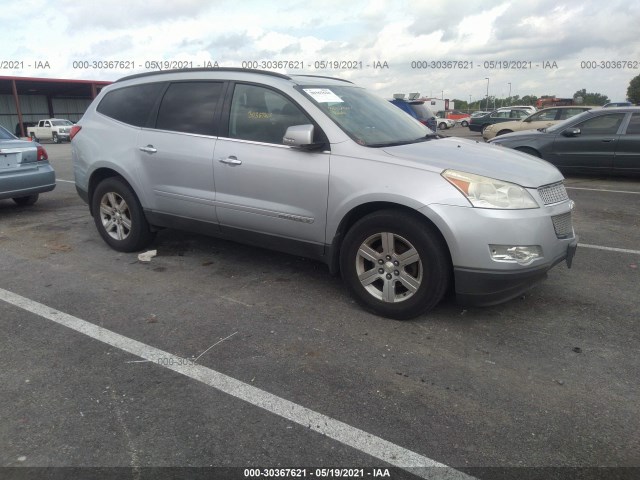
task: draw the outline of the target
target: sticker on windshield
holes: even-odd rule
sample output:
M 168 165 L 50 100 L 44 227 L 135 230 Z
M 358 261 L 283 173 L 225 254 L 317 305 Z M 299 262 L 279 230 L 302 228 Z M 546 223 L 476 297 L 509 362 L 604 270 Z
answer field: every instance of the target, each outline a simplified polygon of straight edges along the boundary
M 344 101 L 329 89 L 325 88 L 314 88 L 312 89 L 304 89 L 304 91 L 319 103 L 341 103 Z

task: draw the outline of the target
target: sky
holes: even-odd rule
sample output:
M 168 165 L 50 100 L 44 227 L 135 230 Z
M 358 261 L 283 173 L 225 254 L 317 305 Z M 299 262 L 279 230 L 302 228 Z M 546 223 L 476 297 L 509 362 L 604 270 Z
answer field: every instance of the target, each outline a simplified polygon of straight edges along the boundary
M 271 1 L 235 0 L 107 1 L 49 0 L 0 1 L 3 22 L 0 32 L 0 76 L 13 76 L 105 80 L 114 80 L 135 73 L 176 66 L 197 67 L 209 66 L 262 68 L 290 74 L 316 74 L 345 78 L 388 98 L 397 93 L 419 92 L 422 96 L 474 101 L 489 96 L 525 95 L 571 97 L 580 89 L 607 95 L 611 101 L 624 101 L 630 80 L 640 74 L 640 1 L 563 0 L 495 0 L 482 2 L 470 0 L 361 0 L 337 1 L 289 0 Z

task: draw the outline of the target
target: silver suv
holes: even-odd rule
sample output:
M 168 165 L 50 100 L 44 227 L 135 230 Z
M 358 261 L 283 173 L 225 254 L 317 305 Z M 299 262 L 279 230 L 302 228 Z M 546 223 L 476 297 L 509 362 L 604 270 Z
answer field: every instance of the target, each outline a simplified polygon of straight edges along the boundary
M 515 151 L 456 138 L 442 138 L 392 104 L 347 81 L 333 78 L 232 69 L 149 72 L 126 77 L 103 89 L 73 130 L 72 143 L 75 178 L 79 195 L 87 202 L 99 233 L 112 248 L 126 252 L 141 250 L 151 243 L 158 228 L 173 228 L 205 233 L 325 261 L 332 273 L 340 273 L 351 294 L 366 308 L 382 316 L 400 319 L 412 318 L 433 308 L 451 286 L 462 304 L 491 305 L 515 297 L 546 276 L 546 271 L 565 259 L 569 267 L 577 244 L 571 221 L 572 202 L 568 199 L 560 172 L 549 163 Z

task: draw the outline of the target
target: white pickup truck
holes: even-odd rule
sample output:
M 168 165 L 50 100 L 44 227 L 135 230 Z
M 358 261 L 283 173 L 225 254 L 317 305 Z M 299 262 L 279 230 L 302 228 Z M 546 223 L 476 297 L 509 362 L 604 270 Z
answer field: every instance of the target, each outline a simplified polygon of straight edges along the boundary
M 73 124 L 70 120 L 52 118 L 48 119 L 40 120 L 36 126 L 28 128 L 28 136 L 34 141 L 47 140 L 51 140 L 56 143 L 60 143 L 65 140 L 69 141 L 71 128 Z

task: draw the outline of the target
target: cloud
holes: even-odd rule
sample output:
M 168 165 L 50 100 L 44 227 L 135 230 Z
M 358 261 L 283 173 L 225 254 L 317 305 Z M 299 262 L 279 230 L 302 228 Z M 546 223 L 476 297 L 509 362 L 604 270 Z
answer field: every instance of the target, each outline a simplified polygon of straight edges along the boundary
M 79 2 L 75 0 L 57 0 L 56 5 L 60 5 L 60 11 L 64 12 L 68 19 L 68 32 L 78 32 L 98 28 L 104 30 L 119 30 L 150 25 L 185 18 L 192 18 L 201 15 L 207 15 L 215 6 L 223 6 L 226 2 L 218 0 L 204 2 L 200 0 L 173 0 L 169 2 L 139 2 L 128 0 L 111 0 L 107 2 L 92 0 Z
M 464 98 L 486 95 L 486 77 L 490 77 L 490 88 L 498 94 L 512 84 L 514 94 L 546 94 L 570 95 L 579 88 L 602 92 L 613 98 L 623 97 L 630 79 L 640 71 L 626 69 L 580 70 L 580 60 L 640 60 L 640 43 L 635 38 L 640 17 L 640 4 L 636 2 L 583 0 L 579 2 L 548 0 L 473 2 L 458 0 L 353 0 L 347 8 L 342 0 L 315 2 L 296 0 L 273 2 L 218 0 L 203 2 L 199 0 L 177 0 L 167 3 L 143 3 L 120 0 L 108 2 L 59 0 L 55 5 L 43 0 L 24 0 L 19 4 L 9 3 L 3 11 L 3 28 L 0 37 L 6 56 L 19 60 L 50 60 L 51 71 L 24 70 L 5 74 L 82 78 L 113 79 L 142 70 L 147 61 L 169 60 L 218 61 L 220 65 L 237 67 L 249 60 L 304 60 L 306 69 L 288 73 L 315 73 L 346 78 L 390 96 L 393 92 L 410 91 Z M 71 69 L 74 60 L 136 60 L 136 71 L 84 71 Z M 315 61 L 359 61 L 366 65 L 374 61 L 388 62 L 390 69 L 315 70 Z M 524 70 L 487 68 L 484 61 L 511 60 L 539 63 L 545 61 L 557 62 L 558 69 L 533 68 Z M 474 65 L 472 69 L 448 68 L 415 69 L 411 62 L 461 60 Z M 27 24 L 19 22 L 25 11 L 39 11 Z

